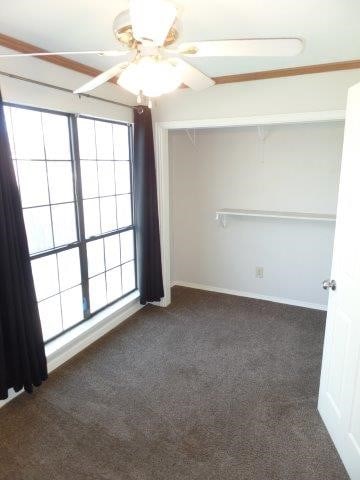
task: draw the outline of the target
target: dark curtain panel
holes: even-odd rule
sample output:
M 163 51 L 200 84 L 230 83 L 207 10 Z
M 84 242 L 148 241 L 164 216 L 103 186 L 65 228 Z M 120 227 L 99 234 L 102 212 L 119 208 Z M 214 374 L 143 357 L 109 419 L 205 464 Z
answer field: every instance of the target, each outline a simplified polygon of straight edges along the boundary
M 138 285 L 140 293 L 140 300 L 141 304 L 154 301 L 158 301 L 164 296 L 162 274 L 157 194 L 155 162 L 151 110 L 142 106 L 134 109 L 134 164 L 135 214 L 137 261 Z
M 47 378 L 47 367 L 41 328 L 36 299 L 20 198 L 12 162 L 5 122 L 2 98 L 0 92 L 0 400 L 8 397 L 8 389 L 12 387 L 16 392 L 24 388 L 28 392 Z

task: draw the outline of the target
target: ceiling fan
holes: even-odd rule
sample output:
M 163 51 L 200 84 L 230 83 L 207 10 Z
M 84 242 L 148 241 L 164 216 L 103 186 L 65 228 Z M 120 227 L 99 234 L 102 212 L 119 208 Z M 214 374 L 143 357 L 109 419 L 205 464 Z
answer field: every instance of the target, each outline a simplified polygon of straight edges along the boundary
M 174 45 L 178 41 L 180 24 L 175 5 L 166 0 L 129 0 L 129 9 L 119 14 L 115 19 L 113 27 L 114 33 L 122 48 L 118 50 L 109 50 L 77 51 L 7 54 L 0 54 L 0 58 L 9 57 L 16 57 L 62 55 L 89 55 L 96 54 L 101 56 L 118 57 L 124 57 L 124 61 L 113 66 L 74 91 L 77 94 L 85 93 L 96 88 L 114 77 L 118 76 L 117 83 L 138 97 L 138 103 L 142 102 L 144 96 L 148 98 L 151 105 L 151 97 L 156 97 L 174 90 L 183 84 L 195 90 L 201 90 L 214 85 L 215 81 L 187 62 L 184 58 L 210 57 L 275 56 L 291 56 L 299 54 L 303 47 L 303 41 L 299 38 L 294 37 L 284 38 L 250 38 L 230 40 L 218 40 L 187 42 Z

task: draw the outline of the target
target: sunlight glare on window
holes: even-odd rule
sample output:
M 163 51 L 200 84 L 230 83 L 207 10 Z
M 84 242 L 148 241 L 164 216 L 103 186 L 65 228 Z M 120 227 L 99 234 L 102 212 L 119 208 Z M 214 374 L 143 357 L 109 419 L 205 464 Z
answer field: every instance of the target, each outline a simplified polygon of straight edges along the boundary
M 69 244 L 77 240 L 76 225 L 75 213 L 74 206 L 71 202 L 66 204 L 62 204 L 51 206 L 53 225 L 55 246 L 60 246 Z
M 30 253 L 33 254 L 50 249 L 54 247 L 52 232 L 50 211 L 50 207 L 44 207 L 23 209 L 23 213 L 27 236 Z
M 46 300 L 39 302 L 38 306 L 44 340 L 46 341 L 61 333 L 63 329 L 62 320 L 60 301 L 60 295 L 57 295 Z
M 12 108 L 12 120 L 16 159 L 22 159 L 34 160 L 45 159 L 45 151 L 44 147 L 42 126 L 41 113 L 37 111 L 19 108 Z
M 46 158 L 53 160 L 71 160 L 70 150 L 68 118 L 62 115 L 56 115 L 49 113 L 42 113 L 42 118 L 44 138 L 45 146 Z
M 95 314 L 101 309 L 123 297 L 136 289 L 134 234 L 134 226 L 132 222 L 132 161 L 129 142 L 131 127 L 125 124 L 32 108 L 5 105 L 4 111 L 14 169 L 21 199 L 35 289 L 44 339 L 49 341 Z
M 115 169 L 116 189 L 116 193 L 119 194 L 130 193 L 131 189 L 130 168 L 130 162 L 126 161 L 115 162 Z
M 89 277 L 99 274 L 105 270 L 104 257 L 104 252 L 103 239 L 99 239 L 87 243 L 86 247 L 87 251 L 88 269 Z
M 38 301 L 42 300 L 51 296 L 59 292 L 58 271 L 57 267 L 56 256 L 54 255 L 50 255 L 48 256 L 42 257 L 31 261 L 32 270 L 36 293 Z
M 107 303 L 106 290 L 106 285 L 105 274 L 102 274 L 89 279 L 90 306 L 92 312 L 96 311 L 103 307 Z
M 125 227 L 132 224 L 131 211 L 131 195 L 118 195 L 117 198 L 117 205 L 118 227 L 120 228 Z
M 18 169 L 20 190 L 23 208 L 25 207 L 45 205 L 49 203 L 48 186 L 47 182 L 46 163 L 45 161 L 36 161 L 18 160 Z
M 133 261 L 123 264 L 122 267 L 122 278 L 123 294 L 127 293 L 131 291 L 135 288 L 135 268 L 134 263 Z
M 73 175 L 71 166 L 70 162 L 57 161 L 55 162 L 48 162 L 47 168 L 48 170 L 48 179 L 50 194 L 50 199 L 52 204 L 59 203 L 67 202 L 71 202 L 74 200 L 73 181 Z
M 134 259 L 134 235 L 132 230 L 129 230 L 125 232 L 122 232 L 120 236 L 121 242 L 121 263 L 124 263 Z
M 117 227 L 116 205 L 116 201 L 115 197 L 106 197 L 100 198 L 100 202 L 101 222 L 102 232 L 108 232 L 116 229 Z
M 98 162 L 98 171 L 99 191 L 99 195 L 102 196 L 115 195 L 115 187 L 114 166 L 114 162 L 104 161 L 100 161 L 102 162 Z
M 73 248 L 73 249 L 62 251 L 57 254 L 58 260 L 58 264 L 60 287 L 62 291 L 71 287 L 81 284 L 81 274 L 80 267 L 79 248 Z
M 79 143 L 79 147 L 80 155 L 81 159 L 96 159 L 95 129 L 94 121 L 86 118 L 78 118 L 77 122 Z
M 124 125 L 114 124 L 113 127 L 114 149 L 114 158 L 117 160 L 129 160 L 129 129 Z
M 82 194 L 83 198 L 91 198 L 99 196 L 99 192 L 97 174 L 97 162 L 92 160 L 81 160 L 81 167 L 82 189 Z
M 105 248 L 105 255 L 106 269 L 110 269 L 120 264 L 120 247 L 119 234 L 115 234 L 105 238 L 104 240 Z
M 77 286 L 61 293 L 61 301 L 63 321 L 64 330 L 80 322 L 83 318 L 84 314 L 83 309 L 83 305 L 82 290 L 81 286 Z
M 85 234 L 87 238 L 97 235 L 101 233 L 100 226 L 100 218 L 99 201 L 100 200 L 96 199 L 83 200 L 84 215 L 85 229 Z
M 111 123 L 107 122 L 97 121 L 95 124 L 96 140 L 97 160 L 113 160 L 113 146 L 112 127 Z
M 122 295 L 121 269 L 120 267 L 116 267 L 106 272 L 107 297 L 107 301 L 110 302 L 114 301 Z

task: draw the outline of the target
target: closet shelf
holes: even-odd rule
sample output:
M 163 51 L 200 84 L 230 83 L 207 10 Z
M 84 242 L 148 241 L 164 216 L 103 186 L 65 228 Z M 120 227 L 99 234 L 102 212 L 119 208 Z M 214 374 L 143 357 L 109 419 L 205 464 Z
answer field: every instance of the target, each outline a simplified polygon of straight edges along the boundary
M 268 218 L 287 219 L 313 221 L 331 222 L 335 222 L 337 216 L 330 214 L 311 213 L 299 212 L 275 211 L 252 210 L 238 209 L 221 209 L 216 212 L 216 218 L 222 225 L 224 228 L 226 225 L 226 220 L 227 216 L 242 216 L 257 217 Z

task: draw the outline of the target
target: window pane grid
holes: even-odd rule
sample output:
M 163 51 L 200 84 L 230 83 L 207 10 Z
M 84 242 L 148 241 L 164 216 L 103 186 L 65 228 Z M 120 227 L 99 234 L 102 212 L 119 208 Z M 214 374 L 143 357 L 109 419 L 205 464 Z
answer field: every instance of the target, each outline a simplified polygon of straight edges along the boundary
M 52 241 L 54 247 L 55 245 L 55 240 L 54 231 L 53 220 L 52 209 L 51 206 L 49 209 L 50 213 L 51 229 Z M 45 162 L 46 173 L 47 185 L 48 195 L 49 201 L 49 205 L 50 203 L 50 197 L 49 180 L 48 173 L 47 162 Z
M 112 266 L 108 266 L 106 239 L 118 236 L 119 232 L 126 230 L 133 229 L 133 220 L 131 194 L 131 176 L 130 157 L 129 152 L 122 161 L 115 155 L 114 136 L 114 123 L 86 117 L 78 117 L 77 122 L 79 134 L 79 167 L 81 171 L 82 187 L 82 199 L 84 207 L 84 220 L 87 258 L 90 310 L 91 314 L 102 309 L 105 305 L 111 303 L 114 297 L 113 280 L 118 278 L 118 292 L 115 297 L 120 299 L 123 293 L 121 278 L 121 257 Z M 119 180 L 122 171 L 130 177 L 122 183 L 128 187 L 121 186 Z M 129 150 L 129 128 L 126 127 L 127 150 Z M 130 166 L 120 169 L 116 165 L 123 162 Z
M 13 160 L 16 160 L 19 164 L 28 162 L 35 163 L 42 163 L 46 162 L 50 164 L 56 164 L 60 162 L 65 162 L 69 164 L 71 164 L 71 160 L 65 159 L 59 159 L 57 160 L 45 158 L 41 159 L 42 158 L 28 158 L 26 159 L 13 157 Z
M 34 254 L 30 254 L 30 259 L 32 260 L 49 256 L 71 249 L 80 245 L 80 241 L 76 241 L 66 245 L 62 246 L 53 248 L 49 250 L 47 250 Z
M 66 202 L 61 202 L 47 203 L 41 204 L 34 206 L 23 206 L 22 209 L 24 210 L 28 210 L 43 207 L 49 207 L 59 205 L 64 205 L 69 204 L 73 205 L 75 203 L 71 201 L 64 201 Z
M 57 247 L 69 244 L 78 240 L 75 216 L 75 211 L 73 183 L 71 170 L 67 170 L 67 175 L 52 175 L 65 165 L 71 166 L 71 160 L 69 150 L 69 121 L 67 115 L 52 114 L 35 109 L 7 106 L 6 109 L 9 132 L 10 142 L 19 188 L 20 195 L 24 211 L 24 217 L 30 251 L 31 255 L 46 252 Z M 62 201 L 72 202 L 72 206 L 60 208 L 55 206 L 66 202 Z M 67 198 L 60 198 L 61 192 L 67 186 Z M 50 158 L 53 160 L 50 175 L 48 162 Z M 64 177 L 68 185 L 58 185 Z M 69 230 L 65 236 L 62 231 L 67 226 Z M 62 226 L 63 217 L 67 218 L 67 222 Z M 51 129 L 56 127 L 56 132 Z M 60 139 L 61 144 L 55 139 Z M 55 231 L 53 225 L 57 226 Z
M 134 260 L 122 264 L 111 268 L 100 273 L 96 274 L 89 278 L 90 281 L 99 278 L 105 278 L 105 285 L 108 302 L 107 300 L 107 306 L 114 302 L 122 298 L 136 290 L 135 276 L 134 269 Z M 129 282 L 129 286 L 125 291 L 123 284 L 123 278 L 121 274 L 120 286 L 123 293 L 122 297 L 117 297 L 113 300 L 109 300 L 109 289 L 107 281 L 107 275 L 112 272 L 114 272 L 120 269 L 122 274 L 122 267 L 130 272 L 131 277 Z M 91 309 L 92 314 L 97 313 L 101 308 L 96 309 Z
M 35 286 L 45 342 L 51 340 L 136 289 L 135 258 L 125 261 L 121 252 L 123 234 L 130 232 L 134 242 L 131 179 L 131 159 L 129 145 L 129 125 L 85 117 L 80 117 L 28 107 L 20 107 L 7 104 L 5 108 L 6 121 L 16 177 L 23 206 Z M 98 240 L 102 241 L 102 271 L 88 276 L 87 244 Z M 95 215 L 88 235 L 86 213 Z M 81 145 L 82 129 L 87 141 Z M 91 295 L 98 290 L 100 295 L 92 300 Z M 97 284 L 91 285 L 96 280 Z
M 58 255 L 56 255 L 57 273 L 58 282 L 59 286 L 60 304 L 61 325 L 61 329 L 63 332 L 64 328 L 63 313 L 63 311 L 61 298 L 60 283 L 59 268 Z
M 87 242 L 88 261 L 89 269 L 89 277 L 90 286 L 96 284 L 102 289 L 102 300 L 98 298 L 92 303 L 90 297 L 90 309 L 93 314 L 98 309 L 105 300 L 109 303 L 114 300 L 114 281 L 118 282 L 118 297 L 129 293 L 136 288 L 134 261 L 135 254 L 134 247 L 133 229 L 127 229 L 127 230 L 93 240 Z
M 81 286 L 81 283 L 79 283 L 71 287 L 66 288 L 55 293 L 45 297 L 38 301 L 41 302 L 50 299 L 59 295 L 59 294 L 67 292 L 68 290 L 72 290 L 74 287 Z
M 40 311 L 43 311 L 43 305 L 47 306 L 43 315 L 42 322 L 45 340 L 53 337 L 60 333 L 64 330 L 64 319 L 70 315 L 64 313 L 64 297 L 80 287 L 81 287 L 79 248 L 75 247 L 67 250 L 36 259 L 31 260 L 36 294 L 39 304 Z M 73 308 L 82 310 L 82 298 L 78 298 L 77 304 Z M 56 322 L 49 320 L 48 315 L 52 315 L 56 318 Z M 69 269 L 69 259 L 71 263 L 71 269 Z M 83 311 L 79 319 L 83 319 Z M 66 260 L 66 257 L 71 257 Z
M 93 238 L 101 234 L 118 230 L 133 224 L 130 159 L 129 153 L 126 160 L 119 160 L 115 152 L 114 129 L 117 125 L 105 121 L 91 119 L 87 117 L 79 117 L 78 122 L 79 128 L 80 158 L 82 177 L 82 187 L 84 207 L 85 227 L 85 234 L 87 239 Z M 105 137 L 109 140 L 105 148 L 101 142 Z M 129 136 L 127 127 L 127 149 L 129 144 Z
M 88 197 L 84 198 L 84 200 L 94 200 L 106 198 L 116 198 L 120 196 L 127 195 L 131 194 L 130 193 L 130 192 L 126 193 L 122 193 L 114 195 L 115 194 L 104 195 L 100 196 L 96 196 Z M 71 203 L 69 202 L 62 202 L 65 203 Z M 60 201 L 59 203 L 61 203 Z

